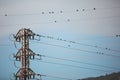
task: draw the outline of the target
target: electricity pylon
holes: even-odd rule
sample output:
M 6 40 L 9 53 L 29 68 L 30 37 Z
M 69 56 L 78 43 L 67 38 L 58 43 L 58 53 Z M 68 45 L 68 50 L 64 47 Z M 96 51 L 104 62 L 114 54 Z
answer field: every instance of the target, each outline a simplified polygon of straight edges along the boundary
M 34 79 L 35 77 L 35 72 L 31 69 L 30 68 L 30 59 L 34 59 L 35 54 L 29 47 L 29 39 L 35 40 L 34 39 L 35 33 L 33 33 L 30 29 L 22 28 L 22 30 L 21 28 L 15 36 L 14 34 L 15 41 L 20 42 L 21 43 L 21 47 L 18 51 L 16 55 L 14 56 L 16 59 L 16 60 L 21 62 L 21 67 L 15 75 L 15 80 L 25 80 Z

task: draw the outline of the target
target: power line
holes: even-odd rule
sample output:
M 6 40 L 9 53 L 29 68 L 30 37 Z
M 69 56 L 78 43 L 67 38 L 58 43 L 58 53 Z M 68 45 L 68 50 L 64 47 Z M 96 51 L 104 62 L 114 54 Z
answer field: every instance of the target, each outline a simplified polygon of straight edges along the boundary
M 7 24 L 3 25 L 5 24 L 1 25 L 0 26 L 0 27 L 5 26 L 3 27 L 7 26 L 11 26 L 12 27 L 16 26 L 29 25 L 36 25 L 40 24 L 38 25 L 42 24 L 46 24 L 47 22 L 47 24 L 54 23 L 59 23 L 72 22 L 77 22 L 89 20 L 91 21 L 92 20 L 100 20 L 107 19 L 116 18 L 120 18 L 119 14 L 118 16 L 116 15 L 113 16 L 109 16 L 101 17 L 94 17 L 80 18 L 81 19 L 75 18 L 67 18 L 63 20 L 54 19 L 54 20 L 46 22 L 45 20 L 45 22 L 33 23 L 24 24 L 20 23 L 16 24 L 9 24 L 5 25 Z
M 67 61 L 71 61 L 72 62 L 85 64 L 90 65 L 101 67 L 112 69 L 116 69 L 116 70 L 120 69 L 120 68 L 117 68 L 108 66 L 97 64 L 85 62 L 73 60 L 62 58 L 54 57 L 43 55 L 41 56 L 44 57 L 55 59 Z
M 100 10 L 104 10 L 111 9 L 109 10 L 114 9 L 120 9 L 120 7 L 111 7 L 101 8 L 97 8 L 93 7 L 95 8 L 88 8 L 90 9 L 86 8 L 79 8 L 71 10 L 60 10 L 54 11 L 56 10 L 47 11 L 43 11 L 36 13 L 28 13 L 14 14 L 10 14 L 4 13 L 6 14 L 0 14 L 0 16 L 6 16 L 4 17 L 11 16 L 26 16 L 39 15 L 45 15 L 50 14 L 48 15 L 59 14 L 63 14 L 68 13 L 66 14 L 70 13 L 75 12 L 77 13 L 80 12 L 93 11 Z
M 8 29 L 8 26 L 14 27 L 18 26 L 29 25 L 36 25 L 47 24 L 45 23 L 49 24 L 54 23 L 59 23 L 72 22 L 78 22 L 86 20 L 84 21 L 88 20 L 92 21 L 90 20 L 100 20 L 107 19 L 116 18 L 120 18 L 120 16 L 115 16 L 117 15 L 113 16 L 109 16 L 101 17 L 96 17 L 92 18 L 94 17 L 84 18 L 80 18 L 82 19 L 75 18 L 73 19 L 69 18 L 62 20 L 58 20 L 56 19 L 51 21 L 45 22 L 47 21 L 43 22 L 35 23 L 30 24 L 32 23 L 24 24 L 21 23 L 17 24 L 6 24 L 0 25 L 0 28 L 6 28 L 7 27 Z
M 74 41 L 70 40 L 66 40 L 61 38 L 57 38 L 50 36 L 40 35 L 36 35 L 38 36 L 49 39 L 54 40 L 62 41 L 70 43 L 75 44 L 86 46 L 97 48 L 107 50 L 109 51 L 120 52 L 119 50 L 111 49 L 112 48 L 102 47 L 100 46 L 87 44 Z
M 117 58 L 120 58 L 120 56 L 109 54 L 104 53 L 102 52 L 98 52 L 86 50 L 74 48 L 67 47 L 55 44 L 52 44 L 44 42 L 39 42 L 40 44 L 48 45 L 57 47 L 70 49 L 73 50 L 75 50 L 85 52 L 94 54 L 98 54 L 102 55 L 109 56 Z M 37 42 L 37 43 L 38 43 L 38 42 Z
M 64 78 L 65 77 L 53 76 L 53 75 L 46 75 L 46 77 L 58 78 L 57 79 L 73 80 L 74 79 Z M 75 80 L 75 79 L 74 80 Z
M 73 79 L 70 79 L 70 78 L 65 78 L 65 77 L 55 76 L 55 75 L 48 75 L 48 74 L 47 75 L 46 74 L 45 75 L 41 75 L 41 74 L 35 74 L 37 75 L 40 76 L 40 78 L 41 78 L 41 76 L 44 76 L 44 77 L 51 77 L 51 78 L 64 79 L 64 80 L 73 80 Z M 43 80 L 38 78 L 38 77 L 37 80 Z M 75 79 L 74 80 L 75 80 Z
M 92 51 L 80 49 L 76 48 L 66 47 L 61 45 L 51 44 L 43 42 L 38 42 L 41 44 L 54 46 L 64 48 L 75 50 L 84 52 L 97 54 L 109 56 L 119 58 L 120 56 L 116 55 L 108 54 L 101 52 Z M 3 44 L 1 45 L 0 46 L 11 46 L 7 44 Z
M 85 67 L 78 66 L 67 64 L 59 63 L 47 61 L 42 61 L 39 59 L 35 58 L 38 60 L 39 60 L 41 61 L 40 62 L 52 64 L 65 66 L 77 68 L 80 68 L 85 69 L 98 71 L 103 72 L 110 72 L 106 70 L 97 69 Z
M 26 16 L 39 15 L 46 15 L 50 14 L 48 15 L 59 14 L 63 14 L 68 13 L 77 12 L 88 11 L 92 11 L 96 10 L 96 8 L 90 9 L 86 9 L 82 8 L 84 9 L 78 9 L 72 10 L 68 10 L 64 11 L 66 10 L 53 11 L 42 11 L 38 13 L 29 13 L 15 14 L 6 14 L 8 13 L 1 15 L 0 16 L 6 16 L 4 17 L 11 16 Z
M 76 80 L 76 79 L 65 78 L 65 77 L 56 76 L 56 75 L 49 75 L 49 74 L 42 75 L 42 74 L 34 74 L 35 75 L 38 76 L 38 77 L 32 79 L 32 78 L 28 80 L 42 80 L 42 78 L 41 77 L 51 77 L 51 78 L 61 79 L 61 80 Z M 14 80 L 11 78 L 11 74 L 10 77 L 9 76 L 10 80 Z M 38 78 L 39 77 L 39 78 Z
M 89 65 L 101 67 L 112 69 L 119 70 L 120 68 L 112 67 L 98 64 L 91 63 L 79 61 L 69 59 L 63 58 L 61 58 L 49 56 L 38 54 L 33 54 L 38 56 L 40 57 L 35 59 L 42 60 L 42 56 L 43 57 L 54 59 L 67 61 L 78 63 L 86 64 Z M 22 55 L 21 54 L 21 56 L 22 56 Z

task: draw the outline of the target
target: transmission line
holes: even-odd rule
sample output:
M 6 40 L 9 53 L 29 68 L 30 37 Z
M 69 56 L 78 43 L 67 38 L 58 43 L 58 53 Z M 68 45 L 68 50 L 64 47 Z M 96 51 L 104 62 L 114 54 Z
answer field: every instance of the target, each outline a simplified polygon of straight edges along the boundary
M 109 54 L 108 54 L 101 52 L 92 51 L 80 49 L 76 48 L 72 48 L 59 45 L 55 44 L 52 44 L 44 42 L 36 42 L 38 43 L 46 45 L 55 46 L 55 47 L 66 48 L 68 49 L 80 51 L 88 53 L 96 54 L 108 56 L 116 58 L 120 58 L 120 56 Z
M 41 77 L 40 78 L 36 78 L 36 80 L 42 80 L 42 78 L 41 78 L 43 76 L 43 77 L 51 77 L 51 78 L 64 79 L 64 80 L 74 80 L 69 78 L 61 77 L 60 76 L 55 76 L 55 75 L 48 75 L 48 74 L 47 75 L 45 74 L 45 75 L 41 75 L 41 74 L 34 74 Z M 74 79 L 75 80 L 75 79 Z
M 37 36 L 49 39 L 54 40 L 62 41 L 71 43 L 80 45 L 92 47 L 102 49 L 116 52 L 120 52 L 119 50 L 115 50 L 110 48 L 105 47 L 107 48 L 95 45 L 93 45 L 82 43 L 70 40 L 66 40 L 61 38 L 57 38 L 50 36 L 40 35 L 38 34 Z
M 49 56 L 38 54 L 33 54 L 40 57 L 35 59 L 40 60 L 42 60 L 42 56 L 43 57 L 54 59 L 67 61 L 78 63 L 86 64 L 89 65 L 101 67 L 112 69 L 119 70 L 120 68 L 112 67 L 98 64 L 91 63 L 79 61 L 69 59 L 63 58 L 61 58 Z M 21 54 L 21 56 L 22 56 L 22 55 Z
M 6 24 L 0 25 L 0 27 L 6 27 L 11 26 L 12 27 L 24 25 L 36 25 L 47 24 L 45 23 L 49 24 L 53 23 L 57 23 L 70 22 L 78 22 L 86 20 L 91 20 L 89 21 L 94 20 L 102 20 L 100 19 L 104 20 L 103 19 L 116 18 L 120 18 L 119 14 L 118 16 L 116 15 L 112 16 L 108 16 L 102 17 L 96 17 L 92 18 L 92 17 L 87 18 L 83 18 L 79 19 L 78 18 L 70 19 L 69 18 L 62 20 L 55 20 L 57 19 L 50 21 L 46 22 L 45 20 L 45 22 L 33 23 L 24 24 L 20 23 L 18 24 Z
M 48 77 L 60 79 L 70 80 L 74 80 L 76 79 L 71 79 L 62 77 L 51 75 L 46 75 L 46 77 Z
M 90 65 L 101 67 L 112 69 L 116 69 L 116 70 L 120 69 L 120 68 L 117 68 L 108 66 L 97 64 L 85 62 L 79 61 L 68 59 L 55 57 L 43 55 L 40 56 L 45 57 L 47 57 L 48 58 L 61 60 L 74 62 L 76 63 L 80 63 Z
M 56 10 L 46 11 L 41 11 L 37 13 L 29 13 L 15 14 L 10 14 L 4 13 L 6 14 L 0 14 L 0 16 L 6 16 L 4 17 L 11 16 L 26 16 L 39 15 L 48 15 L 59 14 L 63 14 L 68 13 L 66 14 L 76 12 L 76 13 L 80 12 L 93 11 L 100 10 L 104 10 L 111 9 L 109 10 L 114 9 L 120 9 L 120 7 L 109 7 L 101 8 L 97 8 L 93 7 L 95 8 L 78 8 L 70 10 L 60 10 L 54 11 Z
M 36 58 L 36 60 L 39 60 L 40 62 L 52 64 L 65 66 L 77 68 L 80 68 L 85 69 L 98 71 L 103 72 L 110 72 L 107 70 L 97 69 L 86 67 L 77 66 L 68 64 L 59 63 L 47 61 L 41 61 L 41 60 Z

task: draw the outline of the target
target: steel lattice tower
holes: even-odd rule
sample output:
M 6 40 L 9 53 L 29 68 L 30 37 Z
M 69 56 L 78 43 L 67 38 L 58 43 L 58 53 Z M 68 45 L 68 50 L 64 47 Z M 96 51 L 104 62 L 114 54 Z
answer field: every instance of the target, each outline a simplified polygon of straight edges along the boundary
M 21 28 L 15 36 L 14 34 L 15 41 L 20 42 L 21 43 L 21 47 L 18 51 L 16 55 L 14 56 L 16 59 L 16 60 L 21 62 L 21 67 L 15 75 L 15 80 L 25 80 L 34 79 L 35 75 L 35 74 L 30 68 L 30 59 L 34 59 L 35 54 L 29 47 L 29 39 L 34 39 L 35 34 L 29 29 L 23 28 L 22 29 Z

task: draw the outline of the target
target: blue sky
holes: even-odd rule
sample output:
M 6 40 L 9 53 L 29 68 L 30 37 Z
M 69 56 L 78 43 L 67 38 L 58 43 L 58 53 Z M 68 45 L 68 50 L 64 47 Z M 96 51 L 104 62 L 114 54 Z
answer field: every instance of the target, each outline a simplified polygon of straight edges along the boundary
M 0 0 L 0 67 L 0 75 L 1 73 L 0 78 L 2 80 L 4 79 L 9 80 L 9 76 L 13 73 L 15 73 L 19 70 L 14 66 L 14 62 L 11 55 L 16 53 L 18 51 L 17 50 L 14 45 L 13 41 L 10 40 L 9 37 L 12 39 L 11 34 L 16 34 L 18 30 L 25 27 L 25 28 L 29 28 L 35 33 L 47 36 L 52 36 L 56 38 L 61 38 L 63 39 L 75 41 L 80 43 L 87 44 L 95 46 L 99 46 L 103 48 L 110 48 L 112 50 L 107 50 L 98 48 L 96 48 L 89 46 L 80 45 L 66 42 L 48 39 L 49 38 L 43 38 L 42 37 L 40 41 L 30 41 L 30 47 L 35 53 L 39 53 L 43 55 L 60 58 L 67 59 L 84 62 L 85 63 L 89 63 L 103 65 L 105 66 L 119 68 L 117 69 L 113 69 L 92 65 L 90 65 L 68 61 L 53 59 L 45 57 L 42 57 L 42 62 L 35 60 L 36 61 L 31 61 L 30 66 L 33 71 L 37 73 L 41 73 L 41 74 L 57 76 L 73 79 L 73 80 L 88 77 L 94 77 L 120 71 L 119 57 L 114 57 L 98 54 L 83 52 L 79 50 L 75 50 L 76 49 L 86 50 L 96 52 L 103 52 L 104 54 L 120 56 L 120 52 L 114 51 L 113 52 L 112 49 L 116 50 L 120 50 L 120 38 L 115 36 L 120 33 L 120 5 L 119 7 L 120 1 L 118 0 L 22 0 L 18 1 L 14 0 Z M 75 67 L 59 65 L 54 64 L 46 63 L 43 61 L 72 65 L 87 68 L 91 68 L 89 69 L 77 68 Z M 42 77 L 43 80 L 60 80 L 62 79 L 47 77 Z M 64 48 L 57 46 L 48 45 L 40 43 L 41 42 L 58 45 L 63 46 L 68 48 Z M 18 62 L 16 62 L 17 67 L 22 65 Z M 20 44 L 16 43 L 18 49 L 20 48 Z M 92 70 L 93 69 L 100 69 L 98 70 Z M 100 70 L 106 70 L 102 72 Z M 51 13 L 49 12 L 53 12 L 53 14 Z M 73 49 L 70 48 L 74 48 L 74 50 Z

